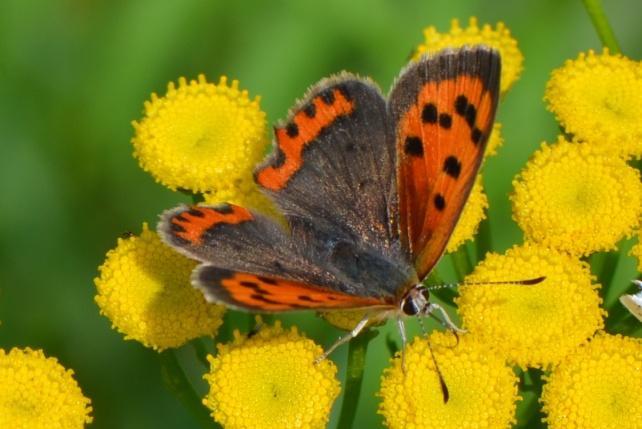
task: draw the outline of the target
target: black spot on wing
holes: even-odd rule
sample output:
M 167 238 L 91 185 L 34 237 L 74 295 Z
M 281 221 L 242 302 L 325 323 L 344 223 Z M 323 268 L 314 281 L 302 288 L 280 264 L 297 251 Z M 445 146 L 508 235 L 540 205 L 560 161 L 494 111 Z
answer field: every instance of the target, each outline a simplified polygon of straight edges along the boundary
M 312 101 L 303 108 L 303 111 L 306 115 L 307 117 L 312 119 L 313 118 L 316 116 L 316 107 L 314 103 Z
M 472 132 L 471 133 L 471 139 L 474 144 L 477 145 L 481 142 L 483 135 L 482 131 L 478 128 L 474 128 Z
M 437 122 L 438 118 L 438 114 L 436 105 L 433 103 L 426 103 L 422 111 L 422 121 L 425 123 L 429 123 L 433 124 Z
M 328 89 L 324 91 L 320 94 L 320 96 L 321 100 L 327 105 L 331 105 L 334 103 L 335 99 L 332 89 Z
M 451 177 L 455 179 L 459 177 L 461 170 L 461 163 L 457 157 L 453 155 L 448 156 L 444 162 L 443 171 Z
M 264 283 L 272 285 L 277 285 L 278 283 L 279 282 L 271 278 L 261 276 L 257 276 L 258 280 L 259 280 Z
M 289 137 L 294 138 L 298 136 L 299 132 L 298 126 L 294 122 L 290 122 L 286 127 L 286 132 Z
M 419 157 L 423 156 L 424 151 L 423 150 L 423 144 L 420 138 L 414 136 L 410 136 L 406 138 L 404 146 L 404 151 L 407 155 Z
M 446 113 L 441 113 L 439 116 L 439 124 L 442 128 L 446 129 L 450 129 L 452 125 L 452 117 L 450 114 Z
M 445 199 L 444 199 L 443 195 L 439 194 L 436 194 L 434 198 L 434 204 L 437 209 L 437 210 L 442 211 L 445 209 L 446 203 Z

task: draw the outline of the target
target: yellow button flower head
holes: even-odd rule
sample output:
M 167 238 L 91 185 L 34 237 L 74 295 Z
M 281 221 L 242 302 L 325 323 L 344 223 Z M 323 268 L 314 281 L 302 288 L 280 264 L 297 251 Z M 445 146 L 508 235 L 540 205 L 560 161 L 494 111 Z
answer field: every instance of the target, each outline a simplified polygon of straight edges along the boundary
M 93 420 L 90 414 L 92 412 L 91 401 L 84 396 L 73 376 L 73 371 L 65 369 L 55 358 L 47 357 L 39 350 L 13 348 L 8 354 L 0 348 L 0 427 L 18 429 L 49 429 L 53 428 L 68 429 L 82 428 Z
M 517 41 L 512 37 L 509 30 L 502 22 L 498 22 L 494 30 L 490 25 L 486 24 L 479 28 L 476 17 L 471 17 L 467 28 L 461 28 L 457 19 L 452 19 L 449 33 L 439 33 L 433 25 L 424 30 L 425 41 L 418 46 L 414 59 L 418 58 L 425 53 L 434 53 L 446 48 L 457 48 L 465 45 L 484 44 L 496 49 L 501 53 L 502 66 L 500 84 L 500 90 L 502 94 L 506 93 L 519 77 L 523 68 L 523 56 L 517 45 Z
M 517 398 L 517 378 L 511 368 L 507 366 L 504 359 L 491 352 L 488 348 L 469 335 L 461 335 L 459 343 L 451 333 L 434 332 L 429 338 L 449 392 L 449 401 L 444 403 L 438 377 L 430 353 L 426 339 L 417 337 L 405 350 L 405 373 L 398 357 L 393 360 L 392 366 L 384 371 L 379 395 L 382 399 L 378 413 L 383 414 L 387 427 L 392 429 L 403 428 L 423 429 L 436 428 L 442 429 L 457 428 L 509 428 L 513 421 Z
M 448 242 L 446 250 L 449 253 L 456 251 L 464 242 L 473 238 L 477 231 L 479 224 L 485 217 L 485 211 L 488 207 L 488 200 L 486 195 L 483 191 L 483 187 L 481 179 L 481 175 L 478 175 L 472 189 L 468 200 L 465 205 L 459 220 Z
M 159 236 L 144 224 L 141 235 L 127 238 L 120 238 L 116 247 L 108 252 L 104 264 L 99 268 L 100 276 L 95 281 L 98 293 L 95 299 L 103 315 L 110 319 L 115 329 L 124 334 L 126 339 L 137 340 L 146 346 L 160 351 L 167 348 L 178 347 L 195 338 L 203 336 L 213 336 L 221 325 L 224 307 L 207 303 L 201 292 L 190 286 L 190 274 L 196 263 L 177 253 L 161 242 Z
M 296 328 L 286 329 L 277 321 L 273 327 L 263 327 L 256 335 L 247 338 L 235 331 L 235 338 L 231 344 L 218 346 L 219 353 L 216 357 L 208 356 L 212 369 L 204 377 L 211 387 L 203 403 L 212 410 L 212 416 L 227 429 L 252 429 L 326 428 L 331 407 L 340 390 L 336 375 L 336 366 L 328 359 L 315 364 L 315 359 L 323 353 L 321 347 L 298 333 Z
M 578 139 L 606 149 L 610 152 L 628 156 L 634 155 L 638 158 L 642 156 L 642 64 L 619 55 L 611 55 L 606 48 L 602 54 L 596 54 L 592 51 L 581 53 L 577 60 L 568 60 L 563 67 L 553 71 L 545 92 L 545 97 L 549 110 L 554 113 L 559 121 L 568 133 L 575 135 Z
M 603 317 L 605 313 L 600 307 L 601 300 L 597 292 L 598 286 L 593 284 L 589 266 L 576 257 L 544 247 L 527 243 L 510 249 L 503 255 L 490 253 L 465 280 L 470 282 L 524 280 L 546 276 L 545 280 L 535 285 L 475 285 L 460 287 L 460 296 L 456 299 L 464 327 L 483 341 L 494 345 L 496 349 L 512 363 L 525 367 L 547 367 L 560 361 L 564 356 L 591 337 L 597 330 L 603 327 Z
M 233 186 L 236 180 L 249 174 L 263 157 L 266 144 L 266 116 L 259 106 L 259 99 L 250 100 L 247 91 L 239 90 L 237 80 L 228 85 L 226 77 L 221 77 L 217 85 L 207 82 L 204 76 L 200 75 L 197 81 L 188 82 L 183 78 L 179 79 L 178 89 L 173 83 L 169 83 L 167 95 L 160 98 L 152 93 L 151 100 L 145 103 L 145 117 L 139 122 L 134 122 L 135 135 L 132 141 L 135 155 L 143 169 L 151 174 L 159 182 L 171 189 L 183 188 L 196 192 L 204 192 Z
M 524 232 L 527 239 L 578 255 L 587 255 L 596 251 L 613 249 L 620 239 L 631 236 L 638 224 L 642 205 L 642 188 L 639 172 L 626 164 L 623 159 L 606 154 L 589 145 L 568 142 L 561 136 L 555 145 L 543 144 L 513 183 L 515 191 L 511 197 L 514 218 Z
M 282 219 L 282 215 L 277 210 L 275 206 L 268 197 L 264 195 L 253 181 L 252 177 L 248 175 L 248 177 L 237 180 L 232 187 L 222 187 L 212 192 L 204 194 L 204 204 L 210 205 L 214 205 L 222 203 L 232 203 L 237 205 L 255 210 L 262 214 L 271 216 L 272 218 Z
M 501 127 L 502 127 L 501 123 L 495 122 L 487 143 L 485 154 L 486 157 L 493 156 L 497 154 L 497 150 L 503 145 L 504 141 L 501 131 Z
M 599 334 L 588 344 L 567 357 L 547 378 L 541 399 L 544 412 L 548 415 L 545 419 L 550 429 L 642 429 L 642 408 L 639 403 L 642 396 L 642 339 L 625 337 L 618 335 Z

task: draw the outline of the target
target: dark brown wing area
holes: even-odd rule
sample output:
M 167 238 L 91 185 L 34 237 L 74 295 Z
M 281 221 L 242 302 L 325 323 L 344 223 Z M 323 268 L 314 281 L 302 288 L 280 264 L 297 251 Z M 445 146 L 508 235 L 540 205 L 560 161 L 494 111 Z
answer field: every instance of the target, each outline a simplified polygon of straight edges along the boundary
M 357 243 L 378 249 L 382 254 L 398 256 L 398 229 L 396 223 L 395 148 L 392 130 L 387 116 L 385 100 L 373 83 L 345 72 L 335 77 L 323 80 L 311 88 L 306 96 L 293 110 L 283 125 L 276 127 L 273 153 L 255 172 L 256 181 L 274 200 L 291 223 L 312 223 L 318 229 L 332 232 L 335 236 L 344 236 Z
M 500 59 L 496 52 L 487 47 L 477 46 L 453 50 L 448 50 L 431 57 L 425 57 L 404 70 L 391 91 L 388 108 L 396 127 L 395 131 L 397 158 L 397 179 L 399 206 L 399 224 L 401 241 L 409 248 L 418 276 L 422 278 L 429 273 L 441 256 L 466 202 L 482 160 L 487 140 L 492 128 L 498 98 Z

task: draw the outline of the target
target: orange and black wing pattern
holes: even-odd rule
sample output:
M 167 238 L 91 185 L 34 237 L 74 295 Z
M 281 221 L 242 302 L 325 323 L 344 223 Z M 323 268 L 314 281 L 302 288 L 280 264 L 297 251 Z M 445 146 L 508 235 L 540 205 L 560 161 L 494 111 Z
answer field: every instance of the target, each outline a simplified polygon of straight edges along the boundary
M 189 258 L 203 262 L 195 269 L 192 280 L 194 285 L 202 290 L 210 300 L 248 310 L 277 311 L 308 309 L 356 308 L 385 305 L 393 296 L 384 289 L 373 287 L 365 289 L 363 284 L 350 277 L 344 268 L 354 260 L 353 248 L 346 244 L 334 252 L 339 260 L 321 256 L 328 250 L 306 240 L 307 232 L 299 240 L 296 230 L 286 232 L 281 225 L 273 220 L 237 205 L 224 203 L 214 206 L 182 206 L 166 211 L 162 216 L 158 228 L 159 234 L 164 241 Z M 369 255 L 360 255 L 361 260 Z M 363 270 L 367 275 L 372 270 Z
M 397 258 L 398 229 L 396 224 L 395 149 L 386 109 L 386 100 L 373 82 L 344 72 L 336 76 L 324 79 L 312 87 L 304 97 L 291 111 L 287 119 L 276 127 L 272 154 L 255 170 L 255 180 L 283 211 L 286 218 L 292 222 L 304 221 L 313 224 L 317 230 L 331 231 L 335 235 L 348 236 L 357 243 L 366 243 L 393 259 Z
M 388 103 L 395 129 L 400 239 L 409 251 L 419 278 L 425 277 L 437 263 L 444 250 L 466 202 L 481 164 L 488 136 L 492 129 L 499 92 L 500 59 L 497 52 L 485 46 L 475 46 L 454 50 L 447 50 L 430 57 L 424 57 L 404 70 L 392 89 Z
M 278 312 L 298 310 L 320 309 L 324 310 L 387 307 L 392 306 L 382 298 L 366 297 L 351 295 L 334 290 L 272 276 L 265 276 L 242 272 L 227 270 L 208 265 L 200 265 L 194 273 L 192 283 L 201 290 L 208 301 L 239 309 L 262 312 Z

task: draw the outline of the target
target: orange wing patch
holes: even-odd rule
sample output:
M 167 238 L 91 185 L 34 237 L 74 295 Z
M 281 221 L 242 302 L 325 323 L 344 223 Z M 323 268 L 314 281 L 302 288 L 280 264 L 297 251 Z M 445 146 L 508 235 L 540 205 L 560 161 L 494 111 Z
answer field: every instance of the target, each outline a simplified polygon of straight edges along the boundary
M 310 309 L 349 309 L 356 308 L 390 306 L 385 300 L 369 297 L 359 297 L 328 289 L 288 280 L 221 269 L 210 266 L 203 266 L 199 271 L 197 278 L 206 295 L 215 301 L 225 304 L 249 310 L 269 312 Z
M 460 75 L 451 79 L 427 82 L 418 94 L 417 101 L 401 118 L 397 129 L 399 162 L 398 166 L 400 225 L 402 236 L 408 239 L 408 246 L 415 258 L 415 266 L 420 278 L 427 274 L 440 257 L 466 201 L 481 162 L 487 138 L 492 128 L 496 101 L 480 76 Z
M 169 220 L 172 230 L 176 236 L 188 241 L 194 245 L 198 245 L 202 244 L 203 235 L 212 228 L 220 224 L 237 224 L 254 219 L 252 215 L 246 208 L 226 203 L 212 207 L 198 206 L 192 207 L 173 216 Z
M 269 164 L 256 172 L 256 181 L 265 188 L 273 191 L 277 191 L 284 188 L 291 177 L 301 168 L 303 161 L 302 156 L 305 146 L 314 140 L 323 129 L 335 121 L 338 117 L 350 114 L 354 109 L 354 102 L 347 97 L 340 87 L 336 87 L 327 90 L 316 96 L 301 110 L 294 115 L 291 121 L 284 127 L 275 129 L 276 139 L 275 156 Z

